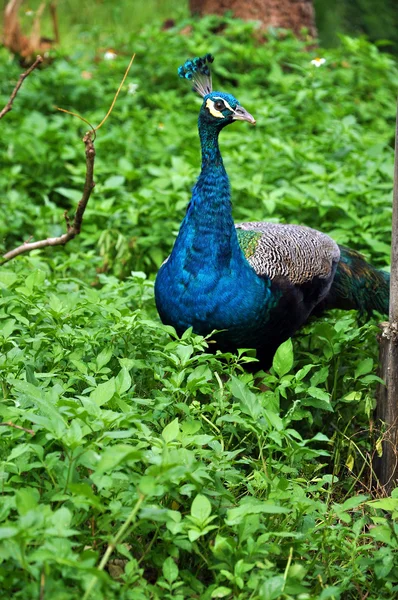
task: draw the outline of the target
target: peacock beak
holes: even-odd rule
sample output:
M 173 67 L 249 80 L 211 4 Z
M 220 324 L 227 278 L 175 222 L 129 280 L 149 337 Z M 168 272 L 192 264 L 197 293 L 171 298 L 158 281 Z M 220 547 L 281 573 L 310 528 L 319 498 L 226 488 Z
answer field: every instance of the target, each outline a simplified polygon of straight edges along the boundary
M 256 121 L 252 115 L 241 106 L 237 106 L 234 111 L 233 117 L 233 120 L 238 120 L 247 121 L 252 124 L 256 124 Z

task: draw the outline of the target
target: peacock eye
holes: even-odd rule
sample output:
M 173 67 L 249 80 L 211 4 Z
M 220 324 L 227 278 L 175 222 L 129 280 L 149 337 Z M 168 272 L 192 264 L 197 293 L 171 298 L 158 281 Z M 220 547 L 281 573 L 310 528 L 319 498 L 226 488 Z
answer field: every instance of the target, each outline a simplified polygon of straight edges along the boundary
M 214 105 L 214 106 L 217 110 L 222 111 L 224 108 L 225 110 L 225 105 L 223 101 L 221 100 L 217 100 Z

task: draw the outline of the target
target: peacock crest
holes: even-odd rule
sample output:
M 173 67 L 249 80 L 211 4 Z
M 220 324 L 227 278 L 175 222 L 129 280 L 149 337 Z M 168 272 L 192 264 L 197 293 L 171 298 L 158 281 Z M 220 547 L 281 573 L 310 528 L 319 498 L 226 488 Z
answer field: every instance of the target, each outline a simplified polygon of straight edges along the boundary
M 178 74 L 181 78 L 189 80 L 193 83 L 193 90 L 203 97 L 212 92 L 212 79 L 209 65 L 214 61 L 214 57 L 210 54 L 206 54 L 204 57 L 196 57 L 192 59 L 188 59 L 185 63 L 178 68 Z

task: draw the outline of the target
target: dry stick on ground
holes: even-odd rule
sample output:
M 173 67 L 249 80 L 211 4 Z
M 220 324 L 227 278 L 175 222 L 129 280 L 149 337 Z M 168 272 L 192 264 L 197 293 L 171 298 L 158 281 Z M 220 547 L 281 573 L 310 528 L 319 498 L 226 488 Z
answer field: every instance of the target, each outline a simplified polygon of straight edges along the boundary
M 15 98 L 25 79 L 29 76 L 31 72 L 35 69 L 43 62 L 43 58 L 39 55 L 31 66 L 25 72 L 21 74 L 17 83 L 11 95 L 9 100 L 5 106 L 0 112 L 0 120 L 7 113 L 12 110 L 12 105 Z
M 72 226 L 66 210 L 64 214 L 67 230 L 63 235 L 56 237 L 48 238 L 34 242 L 26 242 L 14 249 L 4 254 L 3 259 L 0 264 L 3 264 L 17 256 L 35 249 L 39 249 L 50 246 L 64 245 L 80 233 L 84 213 L 92 191 L 95 185 L 93 178 L 94 170 L 95 152 L 94 143 L 96 131 L 103 125 L 110 115 L 135 58 L 135 53 L 131 59 L 109 109 L 101 123 L 94 129 L 87 120 L 69 111 L 62 109 L 57 109 L 77 117 L 92 127 L 92 131 L 87 132 L 83 138 L 85 146 L 86 162 L 86 174 L 82 197 L 78 204 L 73 221 Z M 14 90 L 9 102 L 5 108 L 13 101 L 21 84 L 14 89 Z M 24 75 L 26 77 L 33 69 L 33 65 Z
M 390 298 L 389 321 L 381 324 L 380 349 L 381 376 L 386 383 L 386 386 L 379 386 L 378 392 L 376 416 L 378 420 L 385 424 L 387 428 L 383 436 L 382 447 L 383 455 L 375 461 L 375 470 L 380 483 L 384 487 L 384 491 L 388 494 L 397 486 L 398 480 L 398 340 L 398 104 L 397 106 L 397 123 L 395 143 L 394 180 L 392 230 L 391 275 L 390 284 Z

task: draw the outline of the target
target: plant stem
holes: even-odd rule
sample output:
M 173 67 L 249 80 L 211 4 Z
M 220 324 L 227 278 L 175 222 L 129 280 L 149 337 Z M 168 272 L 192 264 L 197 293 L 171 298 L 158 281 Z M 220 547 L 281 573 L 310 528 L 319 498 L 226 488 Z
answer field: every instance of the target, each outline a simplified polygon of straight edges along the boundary
M 293 553 L 293 547 L 290 547 L 289 555 L 288 558 L 284 574 L 283 578 L 284 580 L 282 591 L 284 590 L 286 583 L 289 569 L 292 561 Z
M 98 571 L 103 571 L 112 553 L 127 529 L 131 523 L 134 519 L 140 508 L 145 498 L 144 494 L 140 494 L 133 508 L 128 517 L 118 531 L 114 538 L 108 546 L 106 551 L 98 567 Z M 97 576 L 94 576 L 91 581 L 84 595 L 83 600 L 88 600 L 95 585 L 97 580 Z

